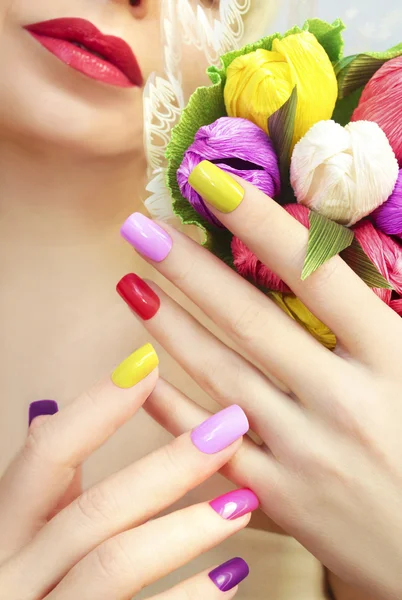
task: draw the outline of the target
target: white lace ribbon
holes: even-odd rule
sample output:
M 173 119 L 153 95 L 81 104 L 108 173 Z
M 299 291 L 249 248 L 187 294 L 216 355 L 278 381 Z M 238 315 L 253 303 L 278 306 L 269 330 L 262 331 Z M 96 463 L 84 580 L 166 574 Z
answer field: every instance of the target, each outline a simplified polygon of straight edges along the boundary
M 211 9 L 204 8 L 197 0 L 162 0 L 161 24 L 164 59 L 164 75 L 160 76 L 154 73 L 149 77 L 144 92 L 144 144 L 148 167 L 149 184 L 146 189 L 151 194 L 144 203 L 151 216 L 161 220 L 170 221 L 174 220 L 171 197 L 166 184 L 166 171 L 167 165 L 165 155 L 173 127 L 177 124 L 185 104 L 182 85 L 181 66 L 183 44 L 192 44 L 204 53 L 209 64 L 219 64 L 219 57 L 224 53 L 240 47 L 244 36 L 244 18 L 251 8 L 251 0 L 220 0 L 219 15 L 215 15 Z

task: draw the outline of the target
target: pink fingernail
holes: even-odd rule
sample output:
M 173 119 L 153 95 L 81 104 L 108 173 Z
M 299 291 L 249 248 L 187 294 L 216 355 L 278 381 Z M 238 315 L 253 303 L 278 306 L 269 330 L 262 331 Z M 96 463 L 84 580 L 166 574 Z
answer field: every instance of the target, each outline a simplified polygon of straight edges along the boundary
M 137 251 L 146 257 L 156 262 L 161 262 L 168 256 L 173 244 L 172 240 L 168 234 L 158 225 L 150 219 L 140 213 L 134 213 L 125 221 L 120 230 L 122 237 L 128 241 Z
M 259 505 L 259 501 L 256 495 L 250 489 L 237 489 L 219 497 L 210 502 L 210 506 L 225 520 L 233 520 L 252 512 L 258 509 Z
M 213 454 L 218 452 L 229 446 L 243 435 L 249 430 L 249 424 L 246 416 L 243 410 L 237 405 L 233 405 L 214 415 L 207 420 L 192 431 L 191 438 L 195 446 L 202 452 L 208 454 Z

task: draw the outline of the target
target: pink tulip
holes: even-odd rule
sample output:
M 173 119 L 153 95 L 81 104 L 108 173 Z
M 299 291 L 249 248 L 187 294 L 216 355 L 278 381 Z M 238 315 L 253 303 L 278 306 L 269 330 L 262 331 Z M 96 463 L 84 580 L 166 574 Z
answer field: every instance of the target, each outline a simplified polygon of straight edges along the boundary
M 386 62 L 375 74 L 370 80 L 364 89 L 358 105 L 353 114 L 352 121 L 364 120 L 376 122 L 383 130 L 386 134 L 400 166 L 402 166 L 402 55 Z

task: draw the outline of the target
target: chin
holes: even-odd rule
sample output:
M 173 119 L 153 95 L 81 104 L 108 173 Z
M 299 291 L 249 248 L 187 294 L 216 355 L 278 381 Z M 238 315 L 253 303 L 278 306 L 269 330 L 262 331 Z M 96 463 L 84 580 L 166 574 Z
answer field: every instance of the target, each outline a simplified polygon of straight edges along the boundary
M 97 80 L 69 66 L 41 45 L 32 35 L 20 26 L 6 27 L 0 43 L 0 135 L 6 139 L 12 139 L 27 146 L 34 145 L 41 152 L 68 151 L 83 158 L 107 157 L 141 152 L 143 123 L 142 102 L 142 85 L 120 86 Z

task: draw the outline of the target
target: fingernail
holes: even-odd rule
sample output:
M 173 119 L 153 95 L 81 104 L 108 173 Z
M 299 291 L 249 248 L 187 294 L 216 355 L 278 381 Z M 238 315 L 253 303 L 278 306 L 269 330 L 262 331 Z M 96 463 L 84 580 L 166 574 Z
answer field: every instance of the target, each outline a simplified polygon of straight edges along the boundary
M 191 434 L 191 438 L 195 446 L 202 452 L 208 454 L 213 454 L 218 452 L 229 446 L 243 435 L 249 430 L 249 424 L 246 416 L 243 410 L 237 405 L 233 405 L 217 413 L 193 430 Z
M 242 201 L 245 193 L 241 185 L 230 175 L 209 161 L 204 160 L 197 165 L 191 173 L 188 180 L 191 186 L 204 200 L 223 213 L 230 213 L 236 209 Z
M 247 563 L 242 558 L 236 557 L 219 566 L 209 573 L 209 577 L 219 590 L 223 592 L 231 590 L 244 580 L 249 574 L 249 568 Z
M 58 404 L 53 400 L 43 399 L 45 400 L 40 400 L 32 402 L 29 407 L 29 426 L 31 425 L 32 421 L 36 418 L 40 416 L 47 415 L 55 415 L 58 411 Z
M 125 389 L 133 387 L 153 371 L 158 366 L 159 362 L 157 354 L 152 345 L 149 343 L 138 349 L 121 363 L 115 370 L 110 378 L 117 387 Z
M 239 489 L 230 492 L 217 498 L 210 502 L 210 506 L 225 520 L 234 520 L 254 511 L 259 507 L 259 501 L 256 495 L 250 489 Z
M 119 282 L 116 287 L 118 293 L 132 310 L 141 318 L 144 320 L 149 320 L 158 312 L 160 305 L 160 299 L 147 283 L 134 273 L 131 273 L 124 276 Z
M 163 261 L 168 255 L 172 247 L 172 240 L 168 234 L 158 225 L 150 219 L 139 213 L 134 213 L 126 220 L 121 228 L 121 235 L 140 253 L 146 257 L 154 261 L 159 262 Z

